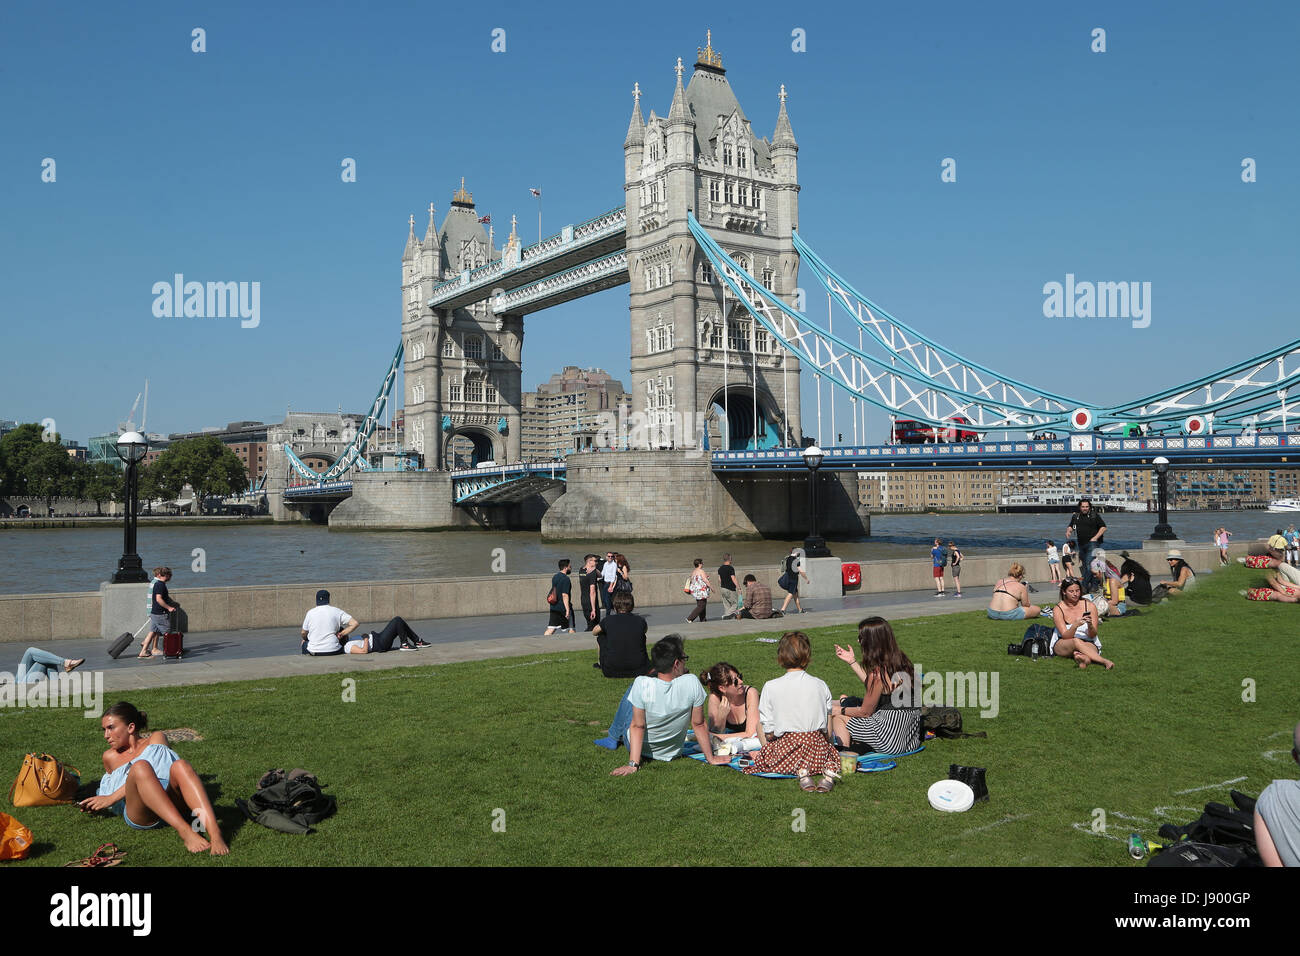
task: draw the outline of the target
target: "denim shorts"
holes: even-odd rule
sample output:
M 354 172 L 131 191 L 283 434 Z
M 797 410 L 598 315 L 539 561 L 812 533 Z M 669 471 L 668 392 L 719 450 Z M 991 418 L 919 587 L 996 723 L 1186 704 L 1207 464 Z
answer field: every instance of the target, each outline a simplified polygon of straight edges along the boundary
M 990 609 L 987 612 L 988 618 L 994 620 L 1006 620 L 1017 621 L 1025 619 L 1026 609 L 1021 606 L 1005 611 L 997 611 Z

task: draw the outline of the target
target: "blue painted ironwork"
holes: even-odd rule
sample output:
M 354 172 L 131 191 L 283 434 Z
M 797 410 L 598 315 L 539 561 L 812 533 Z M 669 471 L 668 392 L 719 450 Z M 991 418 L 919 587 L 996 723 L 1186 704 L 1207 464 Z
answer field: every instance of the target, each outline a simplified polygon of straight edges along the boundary
M 549 488 L 565 484 L 568 464 L 562 462 L 547 462 L 510 465 L 452 471 L 452 499 L 456 505 L 470 505 L 519 500 Z
M 291 466 L 300 476 L 312 481 L 332 481 L 347 473 L 359 461 L 363 461 L 369 441 L 381 421 L 390 394 L 394 386 L 404 352 L 404 344 L 400 342 L 370 409 L 357 432 L 332 466 L 323 473 L 316 472 L 305 465 L 293 450 L 289 442 L 284 443 L 284 451 Z

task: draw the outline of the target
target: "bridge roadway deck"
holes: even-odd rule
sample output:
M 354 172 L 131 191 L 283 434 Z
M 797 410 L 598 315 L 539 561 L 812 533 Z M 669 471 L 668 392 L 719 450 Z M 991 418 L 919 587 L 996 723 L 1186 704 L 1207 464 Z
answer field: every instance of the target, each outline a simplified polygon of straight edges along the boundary
M 205 632 L 187 635 L 185 659 L 138 661 L 139 643 L 115 662 L 105 652 L 108 641 L 93 639 L 47 641 L 41 648 L 68 658 L 87 657 L 83 671 L 103 670 L 106 705 L 126 691 L 329 673 L 361 673 L 419 666 L 569 651 L 589 653 L 580 659 L 584 673 L 589 673 L 596 641 L 585 632 L 542 637 L 546 615 L 533 613 L 407 622 L 433 646 L 418 651 L 316 658 L 301 655 L 299 630 L 279 628 Z M 880 613 L 893 620 L 982 609 L 987 604 L 988 588 L 977 588 L 962 598 L 934 598 L 932 590 L 857 595 L 811 601 L 809 613 L 764 621 L 721 621 L 721 602 L 710 602 L 710 621 L 688 625 L 684 620 L 693 603 L 637 609 L 648 620 L 648 644 L 670 633 L 682 633 L 690 641 L 718 636 L 741 642 L 791 629 L 854 624 L 869 613 Z M 0 669 L 15 668 L 23 645 L 5 644 Z M 381 628 L 386 621 L 362 621 L 364 630 Z M 1019 637 L 1025 628 L 1014 621 L 1007 634 Z M 1039 584 L 1037 598 L 1047 599 L 1051 586 Z M 728 640 L 722 640 L 717 650 L 698 653 L 724 655 Z

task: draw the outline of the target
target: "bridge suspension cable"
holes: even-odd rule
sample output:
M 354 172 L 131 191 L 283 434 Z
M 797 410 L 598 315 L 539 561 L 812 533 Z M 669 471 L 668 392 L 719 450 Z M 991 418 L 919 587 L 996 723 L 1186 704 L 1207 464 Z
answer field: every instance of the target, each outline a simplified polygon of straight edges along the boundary
M 993 385 L 969 382 L 938 386 L 934 379 L 905 362 L 900 366 L 875 357 L 816 325 L 805 315 L 795 312 L 742 268 L 718 244 L 690 214 L 687 225 L 719 277 L 753 316 L 778 342 L 838 388 L 891 413 L 904 415 L 934 426 L 952 426 L 951 417 L 962 414 L 979 430 L 1037 428 L 1066 425 L 1070 409 L 1066 400 L 1050 400 L 1040 393 L 1024 394 L 1003 381 Z M 973 383 L 978 391 L 966 388 Z
M 309 468 L 293 450 L 289 442 L 284 443 L 284 450 L 291 467 L 301 476 L 312 481 L 330 481 L 344 475 L 355 465 L 362 470 L 370 469 L 365 457 L 369 441 L 382 418 L 390 394 L 394 386 L 404 353 L 404 344 L 400 342 L 369 412 L 357 432 L 332 466 L 321 474 Z

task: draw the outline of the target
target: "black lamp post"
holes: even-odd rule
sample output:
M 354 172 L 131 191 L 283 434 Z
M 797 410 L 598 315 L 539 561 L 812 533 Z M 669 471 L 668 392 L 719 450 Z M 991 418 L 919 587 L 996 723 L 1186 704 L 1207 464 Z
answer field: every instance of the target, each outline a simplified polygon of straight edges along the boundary
M 141 557 L 137 554 L 137 526 L 138 466 L 147 452 L 148 442 L 140 433 L 132 431 L 120 436 L 115 447 L 117 455 L 126 464 L 125 491 L 125 516 L 123 554 L 118 563 L 118 567 L 112 578 L 112 583 L 118 584 L 133 583 L 148 583 L 149 577 L 143 569 Z
M 1177 537 L 1167 520 L 1167 486 L 1170 461 L 1162 456 L 1154 459 L 1152 463 L 1157 475 L 1158 521 L 1150 540 L 1177 540 Z
M 809 512 L 810 530 L 804 544 L 805 555 L 810 558 L 831 556 L 824 539 L 817 534 L 817 472 L 823 461 L 824 452 L 815 444 L 804 449 L 803 458 L 810 472 L 809 485 Z

